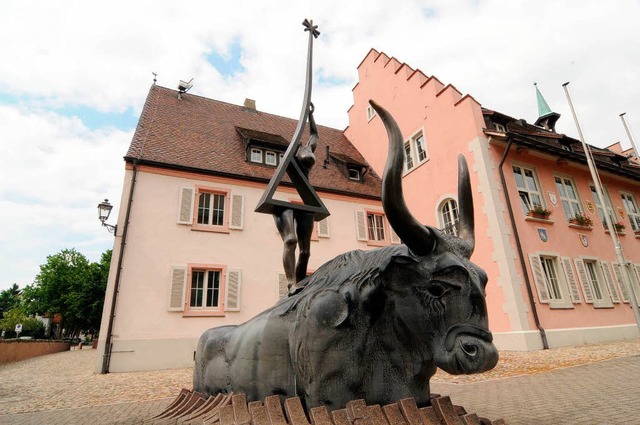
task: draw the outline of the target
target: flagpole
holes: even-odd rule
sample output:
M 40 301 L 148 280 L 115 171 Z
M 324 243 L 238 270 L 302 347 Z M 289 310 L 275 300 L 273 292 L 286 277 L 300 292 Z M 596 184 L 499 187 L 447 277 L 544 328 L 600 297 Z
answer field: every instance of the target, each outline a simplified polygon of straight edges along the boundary
M 570 82 L 566 82 L 563 86 L 572 114 L 586 158 L 588 167 L 596 189 L 596 194 L 599 199 L 600 203 L 604 208 L 604 213 L 605 219 L 612 241 L 617 260 L 621 267 L 623 284 L 627 289 L 629 295 L 630 301 L 638 329 L 640 332 L 640 313 L 633 285 L 631 285 L 631 278 L 628 273 L 627 263 L 624 256 L 621 244 L 609 213 L 609 208 L 614 209 L 608 203 L 608 198 L 604 196 L 604 192 L 602 186 L 593 158 L 590 148 L 586 143 L 567 87 Z
M 634 139 L 626 122 L 625 118 L 626 112 L 619 114 L 626 132 L 631 144 L 631 145 L 634 150 L 634 155 L 637 159 L 640 155 L 640 151 L 638 149 Z

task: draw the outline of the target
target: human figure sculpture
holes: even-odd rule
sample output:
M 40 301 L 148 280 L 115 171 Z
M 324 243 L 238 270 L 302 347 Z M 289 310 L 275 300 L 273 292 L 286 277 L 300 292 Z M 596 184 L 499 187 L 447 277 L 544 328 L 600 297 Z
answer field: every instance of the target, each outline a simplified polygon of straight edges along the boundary
M 301 288 L 299 284 L 306 276 L 310 252 L 310 245 L 314 224 L 314 217 L 313 213 L 285 208 L 276 210 L 273 215 L 278 231 L 284 243 L 283 254 L 283 264 L 288 284 L 289 293 L 293 294 Z M 313 102 L 309 104 L 309 119 L 310 137 L 307 144 L 299 147 L 295 157 L 302 171 L 307 178 L 316 161 L 314 153 L 317 147 L 318 135 L 317 127 L 313 116 L 314 110 Z M 296 264 L 296 244 L 299 249 L 298 259 Z
M 486 272 L 469 260 L 475 247 L 473 205 L 469 173 L 465 159 L 461 154 L 458 160 L 459 237 L 446 234 L 436 228 L 423 225 L 412 216 L 405 203 L 402 188 L 403 152 L 404 140 L 396 122 L 386 110 L 371 102 L 388 131 L 389 153 L 382 182 L 382 203 L 389 222 L 404 243 L 366 251 L 357 250 L 340 255 L 324 264 L 303 282 L 298 292 L 282 299 L 274 306 L 241 325 L 212 328 L 203 333 L 196 348 L 193 389 L 207 396 L 218 393 L 243 392 L 251 402 L 276 394 L 286 397 L 300 397 L 307 409 L 324 405 L 330 410 L 343 408 L 349 400 L 364 399 L 368 405 L 383 405 L 413 396 L 419 406 L 428 406 L 430 397 L 429 381 L 438 367 L 452 374 L 467 374 L 485 371 L 494 367 L 499 359 L 489 328 L 485 298 Z

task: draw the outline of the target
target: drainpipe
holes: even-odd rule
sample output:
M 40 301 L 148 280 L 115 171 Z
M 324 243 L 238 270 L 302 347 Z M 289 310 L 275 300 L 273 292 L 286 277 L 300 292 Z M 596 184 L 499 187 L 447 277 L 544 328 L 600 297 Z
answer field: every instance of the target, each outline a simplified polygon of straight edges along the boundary
M 543 345 L 543 349 L 549 349 L 546 333 L 540 322 L 534 298 L 530 279 L 527 270 L 523 252 L 516 224 L 503 170 L 503 165 L 510 150 L 513 140 L 509 135 L 508 137 L 506 147 L 498 167 L 502 186 L 505 197 L 511 224 L 513 231 L 519 258 L 527 290 L 527 292 L 533 315 L 536 327 L 539 330 Z
M 133 159 L 133 170 L 128 203 L 121 241 L 113 293 L 109 319 L 106 335 L 105 344 L 105 349 L 103 357 L 103 363 L 101 373 L 104 374 L 109 373 L 109 368 L 112 349 L 112 333 L 115 316 L 115 310 L 121 275 L 122 265 L 127 234 L 129 225 L 129 221 L 137 173 L 137 160 Z

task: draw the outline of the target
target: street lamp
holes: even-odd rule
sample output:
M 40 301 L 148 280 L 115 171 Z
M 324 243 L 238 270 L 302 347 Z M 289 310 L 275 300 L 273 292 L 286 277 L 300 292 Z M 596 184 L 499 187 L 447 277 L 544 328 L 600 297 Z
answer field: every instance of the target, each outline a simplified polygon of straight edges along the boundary
M 106 222 L 110 214 L 113 207 L 109 202 L 108 199 L 106 199 L 98 205 L 98 217 L 102 224 L 102 226 L 106 227 L 109 232 L 115 235 L 117 230 L 117 225 L 111 225 Z

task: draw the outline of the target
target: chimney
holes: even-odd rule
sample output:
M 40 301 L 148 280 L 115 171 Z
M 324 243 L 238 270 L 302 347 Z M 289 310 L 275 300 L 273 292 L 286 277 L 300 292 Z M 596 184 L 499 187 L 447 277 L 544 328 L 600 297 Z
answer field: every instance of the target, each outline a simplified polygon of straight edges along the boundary
M 245 110 L 254 111 L 252 112 L 257 112 L 256 108 L 256 104 L 255 100 L 247 98 L 246 98 L 244 102 L 244 106 Z

